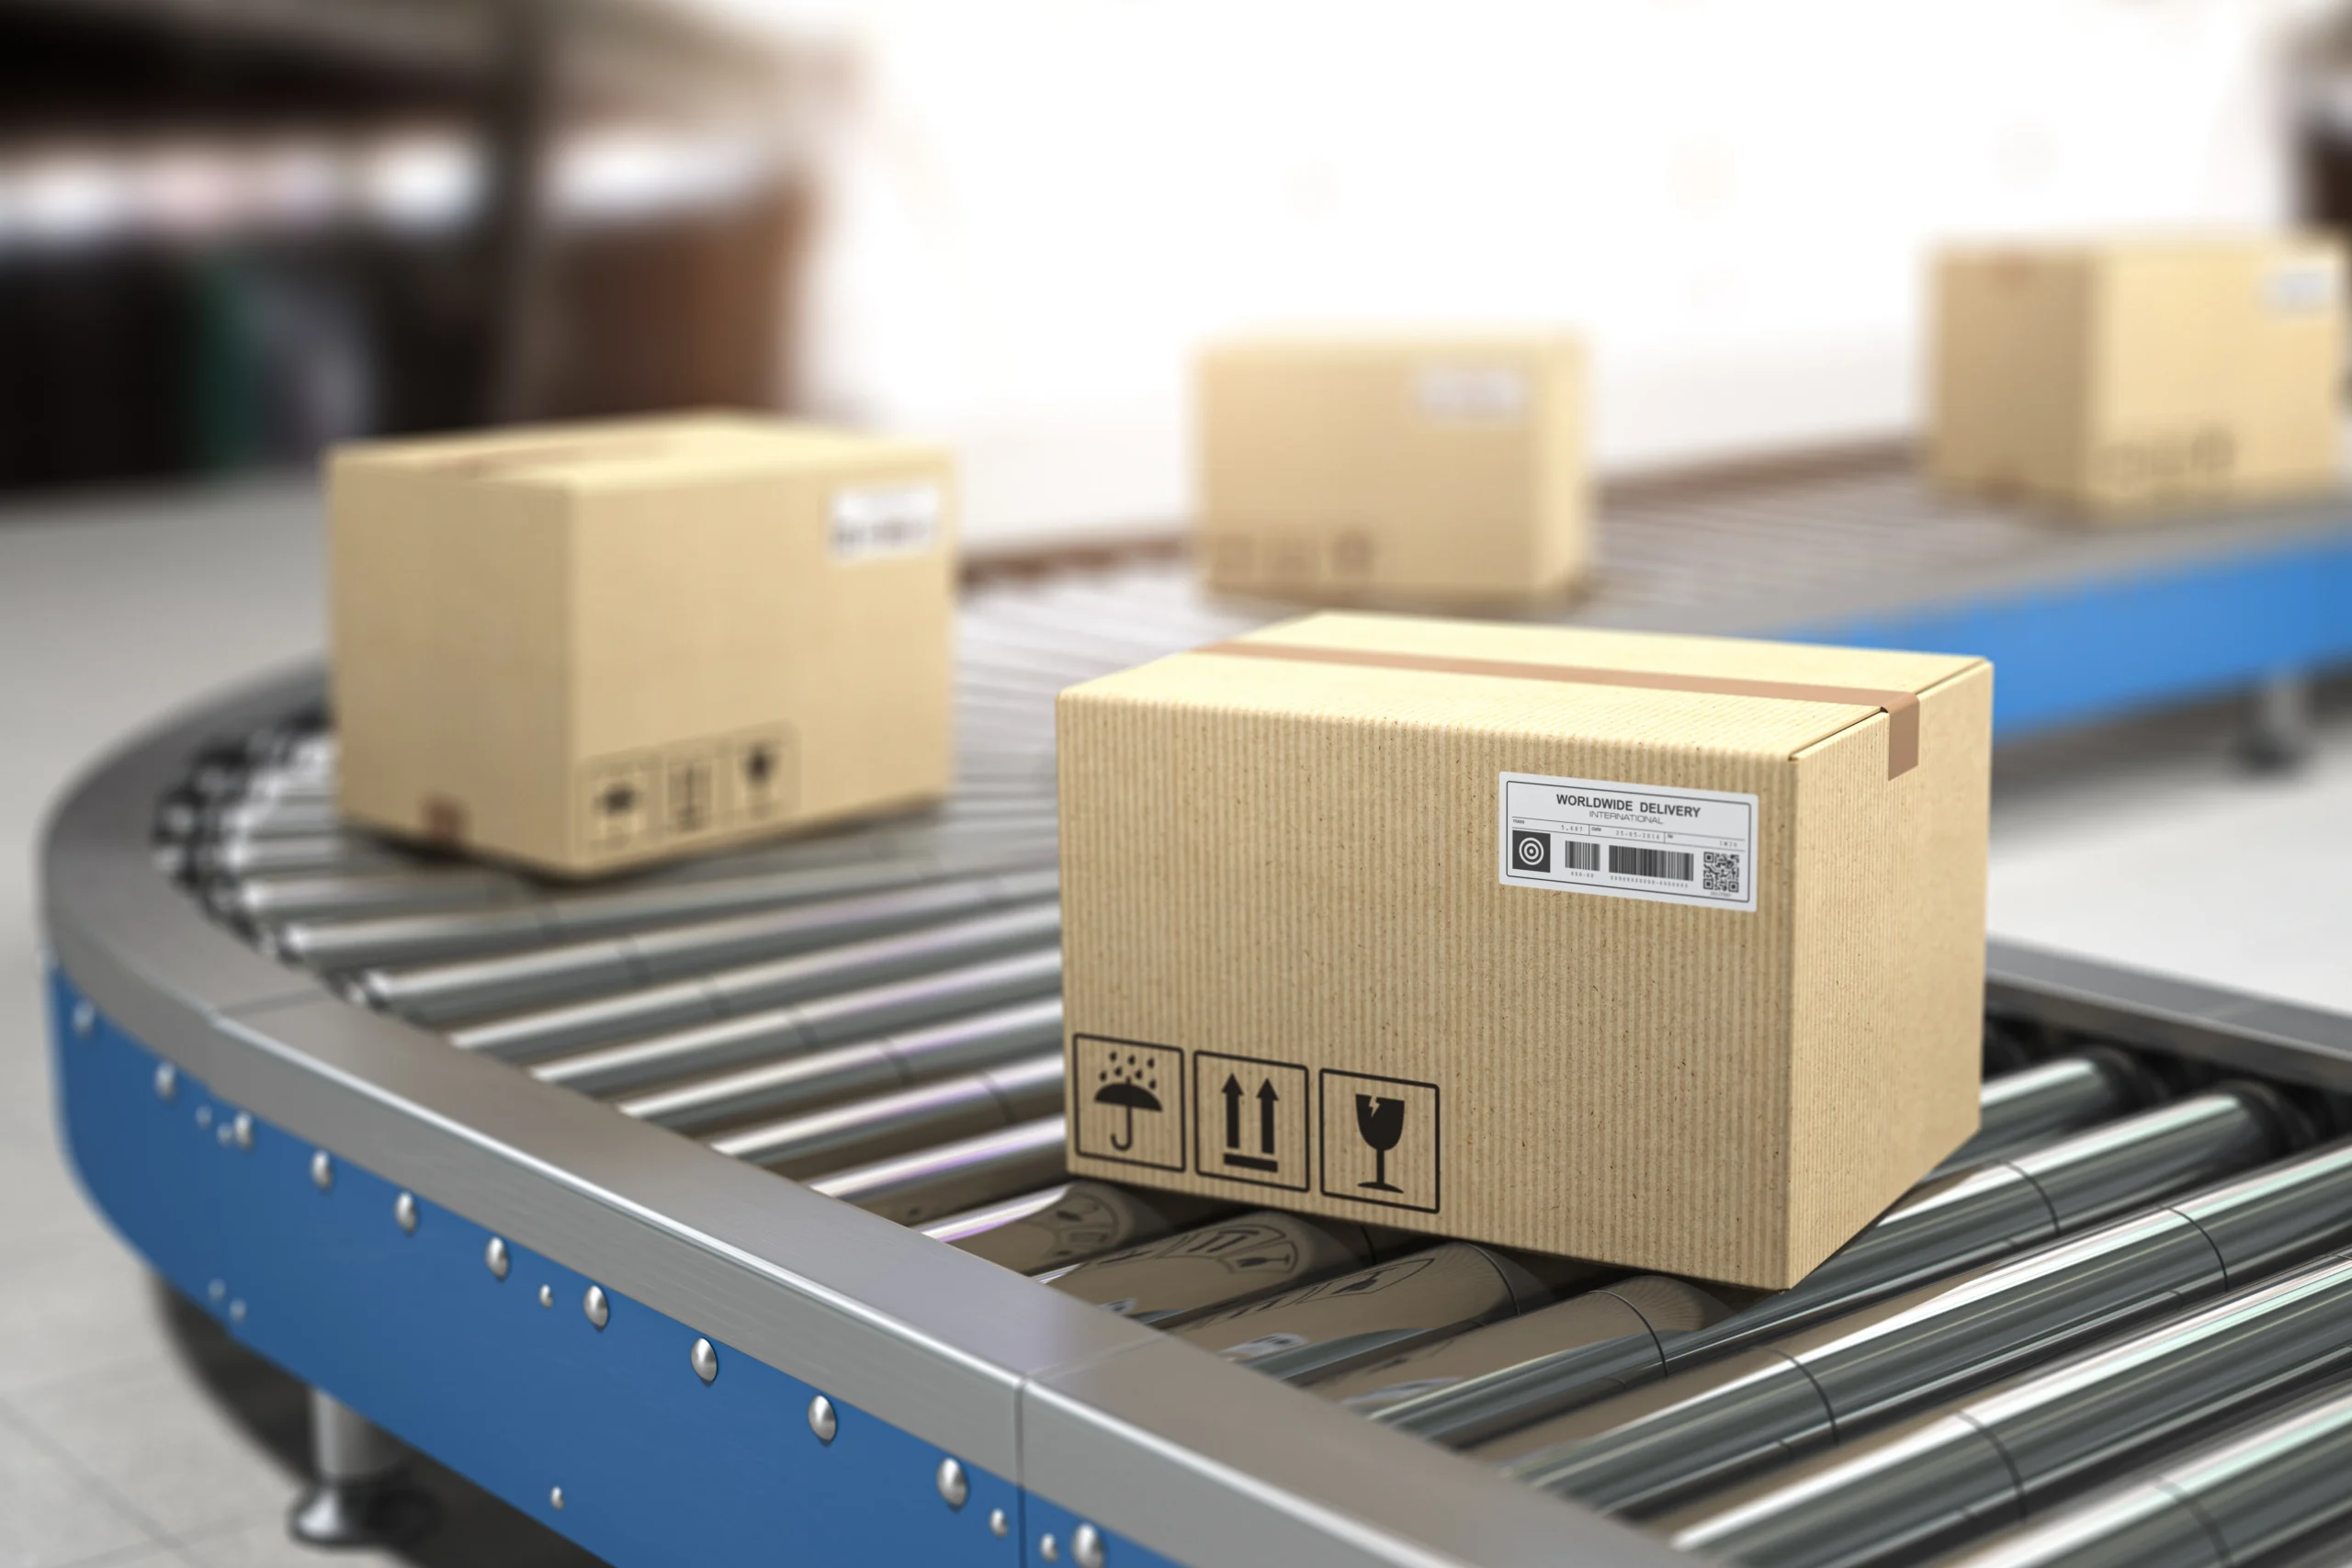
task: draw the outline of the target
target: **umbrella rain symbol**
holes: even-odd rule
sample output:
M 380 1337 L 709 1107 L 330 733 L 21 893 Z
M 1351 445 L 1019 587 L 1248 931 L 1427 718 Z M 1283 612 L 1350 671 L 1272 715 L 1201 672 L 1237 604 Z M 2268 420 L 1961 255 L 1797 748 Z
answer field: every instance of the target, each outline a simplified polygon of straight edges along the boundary
M 1134 1116 L 1137 1110 L 1158 1112 L 1165 1109 L 1157 1095 L 1156 1069 L 1142 1064 L 1137 1054 L 1129 1053 L 1123 1057 L 1114 1053 L 1109 1066 L 1098 1074 L 1100 1085 L 1091 1098 L 1096 1103 L 1123 1107 L 1125 1112 L 1123 1133 L 1110 1139 L 1112 1148 L 1122 1153 L 1131 1150 L 1134 1144 Z

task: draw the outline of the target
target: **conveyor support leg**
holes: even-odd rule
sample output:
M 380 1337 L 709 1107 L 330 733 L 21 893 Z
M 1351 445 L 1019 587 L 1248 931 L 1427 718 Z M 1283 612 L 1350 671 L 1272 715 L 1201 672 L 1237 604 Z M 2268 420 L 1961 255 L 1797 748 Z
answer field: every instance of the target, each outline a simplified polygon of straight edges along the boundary
M 397 1440 L 322 1390 L 311 1390 L 312 1483 L 288 1512 L 288 1529 L 297 1540 L 324 1549 L 396 1544 L 420 1536 L 432 1523 L 431 1501 L 403 1482 L 404 1450 Z
M 2309 757 L 2315 741 L 2311 681 L 2302 671 L 2281 671 L 2267 677 L 2252 688 L 2238 744 L 2239 755 L 2249 767 L 2260 772 L 2284 771 L 2300 765 Z

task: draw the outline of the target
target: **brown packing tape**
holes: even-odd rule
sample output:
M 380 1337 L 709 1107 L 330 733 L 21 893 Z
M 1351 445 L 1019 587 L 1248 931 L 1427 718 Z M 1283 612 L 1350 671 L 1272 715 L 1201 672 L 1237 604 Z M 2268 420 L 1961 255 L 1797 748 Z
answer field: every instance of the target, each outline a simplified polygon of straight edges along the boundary
M 1919 701 L 1908 691 L 1476 659 L 1442 657 L 1232 639 L 1190 650 L 1200 653 L 1476 676 L 1525 679 L 1702 694 L 1864 705 L 1883 709 L 1888 716 L 1888 778 L 1895 778 L 1917 766 L 1919 756 Z

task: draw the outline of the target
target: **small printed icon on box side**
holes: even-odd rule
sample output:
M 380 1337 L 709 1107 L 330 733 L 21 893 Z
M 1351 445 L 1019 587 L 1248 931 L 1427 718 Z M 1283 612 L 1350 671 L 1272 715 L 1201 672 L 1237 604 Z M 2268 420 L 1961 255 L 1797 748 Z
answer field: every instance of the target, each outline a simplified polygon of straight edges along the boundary
M 1173 1170 L 1185 1169 L 1183 1053 L 1178 1048 L 1078 1033 L 1072 1037 L 1070 1083 L 1075 1149 L 1082 1156 Z
M 1193 1078 L 1195 1169 L 1204 1176 L 1304 1191 L 1309 1187 L 1308 1071 L 1302 1066 L 1201 1051 L 1194 1055 Z
M 1324 1069 L 1318 1082 L 1318 1165 L 1321 1192 L 1330 1197 L 1430 1213 L 1440 1211 L 1442 1147 L 1439 1088 L 1435 1084 Z

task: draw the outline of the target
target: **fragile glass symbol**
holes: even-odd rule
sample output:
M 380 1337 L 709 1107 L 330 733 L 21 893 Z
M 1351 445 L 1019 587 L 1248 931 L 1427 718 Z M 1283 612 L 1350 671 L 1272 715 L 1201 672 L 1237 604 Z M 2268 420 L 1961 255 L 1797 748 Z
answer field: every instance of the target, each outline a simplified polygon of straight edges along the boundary
M 1136 1110 L 1159 1113 L 1164 1109 L 1156 1093 L 1156 1076 L 1140 1063 L 1137 1054 L 1128 1054 L 1123 1060 L 1114 1053 L 1110 1066 L 1097 1076 L 1102 1080 L 1092 1098 L 1095 1103 L 1121 1107 L 1125 1111 L 1122 1134 L 1110 1139 L 1111 1148 L 1124 1154 L 1134 1147 L 1134 1120 Z
M 1405 1102 L 1399 1100 L 1374 1097 L 1359 1093 L 1354 1096 L 1359 1133 L 1375 1155 L 1375 1173 L 1373 1180 L 1357 1183 L 1362 1189 L 1400 1193 L 1402 1190 L 1385 1180 L 1385 1156 L 1399 1143 L 1404 1128 Z

